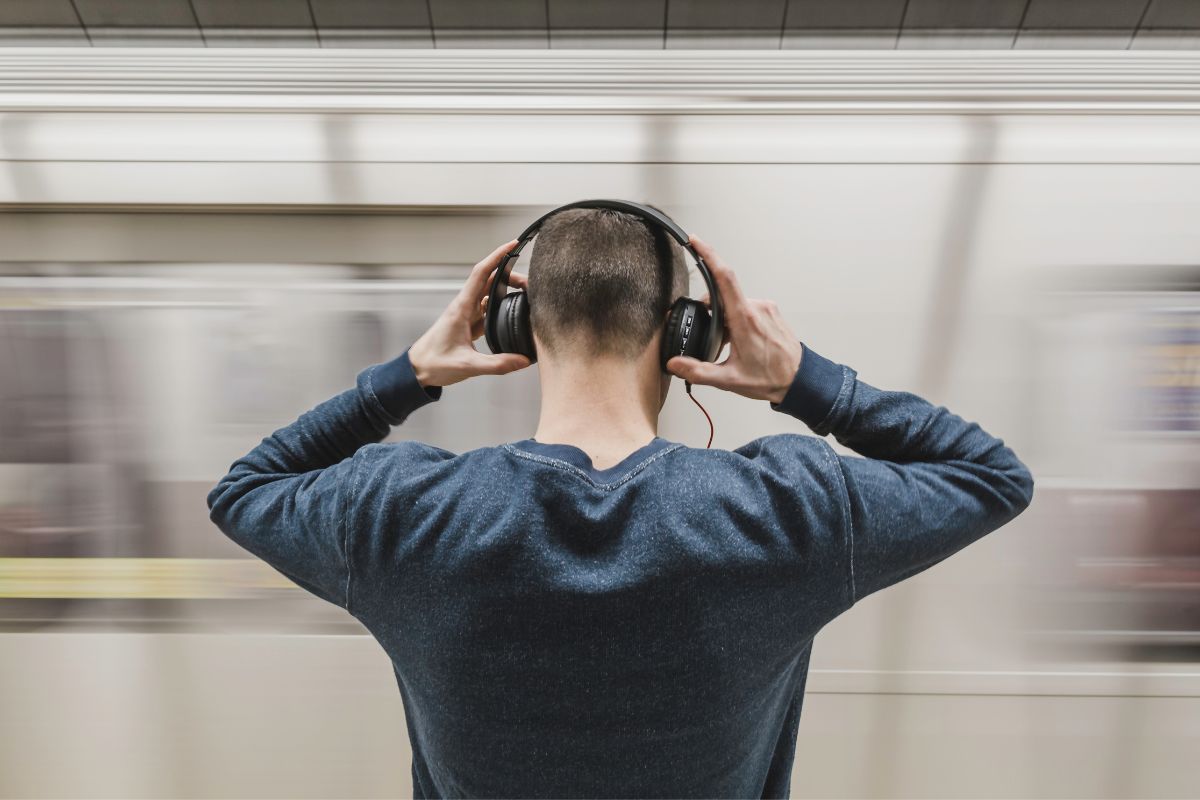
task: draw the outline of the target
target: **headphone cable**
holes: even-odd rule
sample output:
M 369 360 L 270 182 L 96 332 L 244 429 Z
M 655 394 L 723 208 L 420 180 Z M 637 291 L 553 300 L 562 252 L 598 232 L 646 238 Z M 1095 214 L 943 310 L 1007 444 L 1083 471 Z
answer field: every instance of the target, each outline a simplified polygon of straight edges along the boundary
M 692 393 L 692 386 L 691 382 L 685 380 L 685 390 L 687 394 L 697 406 L 704 414 L 708 422 L 710 430 L 709 437 L 705 448 L 710 448 L 713 439 L 714 431 L 714 425 L 711 417 L 701 404 L 695 398 Z

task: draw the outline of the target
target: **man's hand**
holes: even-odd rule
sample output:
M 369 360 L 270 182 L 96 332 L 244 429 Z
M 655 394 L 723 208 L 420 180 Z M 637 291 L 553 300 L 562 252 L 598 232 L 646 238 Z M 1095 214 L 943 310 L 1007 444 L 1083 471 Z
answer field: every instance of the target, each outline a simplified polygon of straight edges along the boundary
M 722 300 L 725 334 L 722 346 L 728 341 L 730 348 L 729 358 L 719 363 L 712 363 L 685 356 L 674 356 L 665 363 L 669 372 L 694 384 L 714 386 L 750 398 L 781 402 L 798 370 L 803 354 L 803 346 L 786 324 L 778 307 L 773 301 L 748 298 L 742 292 L 734 273 L 706 243 L 693 236 L 689 240 L 711 270 Z M 706 292 L 700 299 L 706 306 L 712 307 Z
M 484 354 L 474 349 L 473 342 L 484 334 L 484 314 L 486 310 L 488 290 L 496 268 L 508 251 L 517 244 L 515 239 L 496 249 L 474 267 L 462 289 L 437 320 L 409 349 L 409 358 L 419 383 L 423 386 L 448 386 L 474 376 L 505 374 L 528 366 L 532 363 L 526 356 L 515 354 Z M 524 276 L 510 272 L 509 284 L 519 288 L 525 287 Z

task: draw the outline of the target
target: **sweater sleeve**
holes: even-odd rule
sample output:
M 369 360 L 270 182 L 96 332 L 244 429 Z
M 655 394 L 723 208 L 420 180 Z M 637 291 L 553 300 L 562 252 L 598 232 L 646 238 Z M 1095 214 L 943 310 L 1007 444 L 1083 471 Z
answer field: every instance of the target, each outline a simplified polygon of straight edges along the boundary
M 881 390 L 859 380 L 852 368 L 832 362 L 805 346 L 797 374 L 784 398 L 770 407 L 799 419 L 820 436 L 830 435 L 860 456 L 833 456 L 844 495 L 848 535 L 852 602 L 924 570 L 1013 519 L 1031 503 L 1034 481 L 1029 470 L 1003 441 L 946 409 L 909 392 Z
M 234 464 L 206 497 L 212 521 L 231 539 L 309 591 L 348 610 L 352 577 L 347 551 L 345 521 L 355 490 L 355 454 L 363 446 L 381 441 L 393 426 L 401 424 L 415 409 L 441 398 L 442 387 L 424 387 L 417 381 L 407 350 L 391 361 L 366 368 L 357 377 L 356 386 L 312 408 L 290 424 L 274 432 Z

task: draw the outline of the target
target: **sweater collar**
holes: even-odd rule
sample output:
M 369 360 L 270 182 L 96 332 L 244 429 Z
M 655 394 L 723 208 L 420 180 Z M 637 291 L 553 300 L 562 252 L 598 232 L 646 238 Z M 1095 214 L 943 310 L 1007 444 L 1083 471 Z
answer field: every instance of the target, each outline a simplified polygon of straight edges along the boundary
M 589 455 L 579 447 L 570 444 L 538 442 L 534 437 L 512 442 L 511 446 L 529 453 L 565 462 L 582 470 L 596 481 L 603 483 L 620 476 L 656 453 L 677 443 L 656 435 L 651 441 L 635 450 L 611 467 L 601 470 L 595 468 Z

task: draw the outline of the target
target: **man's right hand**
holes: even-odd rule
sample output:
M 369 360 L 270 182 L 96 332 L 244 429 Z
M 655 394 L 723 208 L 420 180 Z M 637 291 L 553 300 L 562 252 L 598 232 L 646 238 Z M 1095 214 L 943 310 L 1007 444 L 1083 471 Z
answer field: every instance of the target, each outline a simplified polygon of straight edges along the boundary
M 727 342 L 730 347 L 729 356 L 722 362 L 712 363 L 685 356 L 671 357 L 665 365 L 669 372 L 694 384 L 712 386 L 754 399 L 781 402 L 798 370 L 803 354 L 803 346 L 787 325 L 774 301 L 746 297 L 742 292 L 735 274 L 705 242 L 692 235 L 689 240 L 709 268 L 721 297 L 725 331 L 722 346 Z M 712 307 L 706 292 L 700 299 L 707 307 Z

